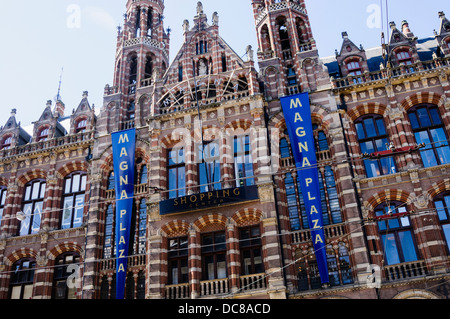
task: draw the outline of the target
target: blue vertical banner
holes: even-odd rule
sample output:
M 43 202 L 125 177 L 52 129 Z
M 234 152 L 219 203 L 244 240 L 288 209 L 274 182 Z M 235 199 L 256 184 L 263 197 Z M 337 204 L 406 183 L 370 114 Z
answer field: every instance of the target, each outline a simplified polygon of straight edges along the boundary
M 136 133 L 134 129 L 112 133 L 113 160 L 114 164 L 115 187 L 116 201 L 116 230 L 115 234 L 116 240 L 116 299 L 124 299 L 126 278 L 130 242 L 130 233 L 132 216 L 134 207 L 133 203 L 134 193 Z
M 290 138 L 292 151 L 296 164 L 298 179 L 302 192 L 310 230 L 322 284 L 329 284 L 329 279 L 326 252 L 326 244 L 323 226 L 322 210 L 319 179 L 314 137 L 312 123 L 309 97 L 308 93 L 299 94 L 281 98 L 281 102 L 286 124 Z

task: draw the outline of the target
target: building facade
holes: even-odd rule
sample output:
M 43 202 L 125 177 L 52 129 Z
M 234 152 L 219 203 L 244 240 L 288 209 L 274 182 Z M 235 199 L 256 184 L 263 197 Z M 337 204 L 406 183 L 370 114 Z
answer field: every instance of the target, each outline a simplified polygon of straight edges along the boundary
M 193 22 L 183 21 L 184 41 L 173 61 L 169 61 L 170 33 L 163 28 L 164 0 L 127 0 L 123 28 L 119 28 L 113 84 L 105 87 L 103 106 L 96 112 L 84 91 L 79 106 L 67 117 L 63 101 L 48 102 L 39 120 L 27 129 L 18 124 L 15 109 L 0 132 L 0 299 L 114 299 L 116 288 L 115 206 L 114 175 L 111 133 L 131 128 L 136 128 L 136 155 L 134 213 L 125 293 L 127 299 L 272 298 L 381 298 L 448 298 L 450 271 L 449 259 L 450 235 L 450 21 L 440 11 L 433 37 L 418 40 L 405 20 L 399 29 L 392 21 L 390 39 L 384 47 L 368 49 L 356 46 L 345 31 L 341 49 L 332 57 L 319 57 L 304 0 L 256 0 L 252 2 L 258 45 L 256 52 L 250 45 L 244 58 L 238 56 L 220 35 L 220 16 L 215 11 L 209 20 L 200 1 Z M 303 92 L 309 93 L 319 172 L 319 178 L 330 283 L 322 287 L 301 189 L 279 98 Z

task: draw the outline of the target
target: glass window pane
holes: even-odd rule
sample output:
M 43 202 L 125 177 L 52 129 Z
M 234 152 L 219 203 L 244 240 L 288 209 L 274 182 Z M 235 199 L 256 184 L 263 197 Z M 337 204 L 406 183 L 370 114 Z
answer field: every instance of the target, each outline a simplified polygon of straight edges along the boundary
M 445 210 L 443 201 L 439 200 L 438 200 L 436 201 L 435 202 L 435 207 L 436 207 L 439 219 L 440 220 L 447 220 L 448 218 Z
M 30 200 L 31 192 L 31 185 L 27 186 L 26 185 L 25 194 L 25 199 L 26 201 Z
M 32 234 L 35 234 L 39 232 L 41 223 L 43 208 L 43 202 L 39 202 L 35 203 L 34 215 L 32 219 Z
M 420 124 L 421 127 L 428 127 L 432 125 L 430 118 L 428 114 L 427 108 L 421 108 L 416 111 Z
M 227 277 L 226 262 L 226 258 L 225 254 L 221 254 L 217 256 L 217 279 L 222 279 Z
M 400 263 L 400 259 L 394 234 L 390 234 L 386 235 L 382 235 L 381 237 L 384 248 L 385 246 L 386 260 L 386 264 L 388 265 L 392 265 Z
M 80 191 L 84 191 L 86 190 L 87 176 L 85 175 L 84 174 L 81 178 L 81 182 Z
M 40 197 L 38 198 L 43 199 L 45 197 L 46 185 L 46 183 L 43 183 L 41 186 Z
M 385 128 L 384 121 L 384 120 L 380 118 L 381 119 L 377 119 L 376 122 L 378 130 L 378 132 L 380 136 L 383 135 L 387 135 Z
M 32 186 L 32 192 L 31 199 L 38 199 L 39 197 L 40 186 L 40 182 L 34 182 Z
M 75 199 L 75 206 L 73 222 L 73 226 L 74 228 L 82 226 L 84 207 L 84 195 L 78 195 Z
M 74 175 L 72 179 L 73 179 L 72 193 L 73 192 L 78 192 L 80 189 L 80 175 L 78 174 L 76 175 Z
M 356 123 L 356 129 L 358 137 L 359 140 L 360 138 L 360 140 L 365 138 L 366 137 L 365 135 L 364 128 L 362 123 Z
M 404 260 L 404 262 L 408 262 L 415 261 L 417 260 L 417 256 L 415 246 L 413 240 L 411 231 L 405 231 L 403 232 L 399 232 L 399 239 L 401 243 Z
M 419 129 L 420 127 L 416 114 L 413 112 L 412 112 L 408 114 L 409 116 L 410 122 L 413 130 L 414 129 Z
M 71 195 L 70 197 L 66 197 L 64 200 L 64 203 L 61 224 L 61 229 L 67 229 L 71 227 L 72 212 L 73 206 L 73 198 Z
M 441 121 L 439 112 L 437 108 L 433 108 L 429 109 L 433 123 L 434 125 L 438 125 L 442 124 L 442 121 Z
M 447 224 L 442 226 L 445 238 L 446 238 L 447 245 L 449 248 L 450 250 L 450 224 Z
M 65 181 L 65 183 L 64 194 L 68 194 L 71 193 L 71 183 L 72 179 L 71 178 L 67 178 Z
M 366 131 L 367 137 L 373 137 L 377 136 L 374 123 L 373 118 L 368 118 L 368 119 L 363 120 Z

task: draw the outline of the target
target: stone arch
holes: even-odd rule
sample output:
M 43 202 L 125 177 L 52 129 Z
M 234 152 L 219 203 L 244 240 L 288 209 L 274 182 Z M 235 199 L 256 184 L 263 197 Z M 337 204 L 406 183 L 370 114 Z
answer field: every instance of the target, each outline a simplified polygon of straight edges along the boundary
M 65 243 L 60 243 L 56 246 L 51 249 L 48 253 L 47 256 L 49 260 L 54 260 L 60 255 L 66 252 L 75 252 L 81 255 L 82 255 L 83 249 L 77 243 L 71 242 L 63 242 Z
M 72 161 L 74 162 L 67 163 L 60 168 L 56 171 L 56 176 L 58 179 L 62 179 L 66 177 L 69 174 L 76 171 L 80 171 L 87 172 L 88 169 L 87 164 L 79 161 Z
M 441 299 L 437 295 L 429 291 L 421 289 L 411 289 L 402 292 L 393 297 L 393 299 Z
M 441 108 L 445 105 L 446 99 L 445 95 L 441 95 L 437 93 L 431 92 L 419 92 L 406 97 L 400 104 L 406 112 L 407 111 L 411 108 L 419 104 L 432 104 L 436 105 L 440 108 Z
M 10 267 L 17 261 L 24 258 L 28 258 L 37 259 L 38 255 L 36 251 L 34 249 L 30 248 L 22 248 L 20 249 L 15 250 L 6 258 L 5 259 L 5 265 L 9 267 Z
M 432 199 L 437 196 L 441 193 L 448 191 L 450 191 L 450 178 L 446 179 L 445 179 L 439 182 L 433 183 L 433 185 L 427 190 L 428 198 Z
M 373 212 L 377 206 L 386 202 L 386 200 L 404 202 L 402 203 L 411 204 L 413 199 L 412 194 L 406 191 L 399 189 L 386 189 L 388 190 L 381 191 L 371 196 L 365 203 L 366 208 L 369 208 Z
M 264 213 L 259 210 L 255 208 L 246 208 L 236 212 L 231 218 L 231 220 L 236 226 L 240 227 L 244 226 L 255 225 L 260 223 L 264 217 Z
M 225 228 L 228 223 L 228 219 L 224 216 L 222 214 L 214 213 L 212 214 L 205 215 L 196 220 L 193 224 L 194 229 L 198 232 L 200 232 L 205 231 L 206 227 L 210 225 L 216 224 L 220 227 Z
M 354 121 L 360 117 L 364 115 L 371 114 L 381 115 L 384 116 L 386 111 L 386 105 L 376 102 L 370 102 L 368 103 L 364 103 L 350 110 L 349 110 L 347 114 L 352 121 Z
M 187 236 L 189 232 L 190 226 L 187 222 L 178 220 L 174 220 L 169 222 L 161 227 L 161 235 L 168 238 L 172 237 L 176 237 Z
M 44 170 L 40 169 L 32 169 L 18 178 L 17 183 L 19 187 L 24 187 L 26 183 L 36 179 L 47 179 L 47 174 Z

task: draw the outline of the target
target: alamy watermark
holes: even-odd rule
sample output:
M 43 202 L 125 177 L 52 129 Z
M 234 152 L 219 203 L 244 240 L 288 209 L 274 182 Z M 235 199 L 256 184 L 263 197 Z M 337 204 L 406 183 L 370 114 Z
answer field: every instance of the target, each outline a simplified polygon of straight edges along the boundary
M 67 28 L 72 29 L 77 29 L 81 28 L 81 8 L 79 5 L 75 4 L 70 4 L 69 6 L 68 4 L 66 11 L 68 14 L 66 21 L 66 24 Z
M 369 15 L 366 21 L 367 27 L 371 29 L 381 29 L 382 27 L 382 8 L 377 4 L 371 4 L 367 7 L 366 12 L 370 14 Z

